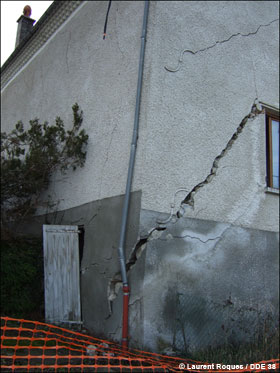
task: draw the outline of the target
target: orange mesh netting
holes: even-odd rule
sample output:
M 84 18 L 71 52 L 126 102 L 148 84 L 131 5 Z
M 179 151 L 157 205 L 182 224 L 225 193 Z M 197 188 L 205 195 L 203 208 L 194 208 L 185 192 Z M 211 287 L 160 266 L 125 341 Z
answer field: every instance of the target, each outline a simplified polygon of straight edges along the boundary
M 180 371 L 191 372 L 229 372 L 229 368 L 218 369 L 209 367 L 199 367 L 199 365 L 208 364 L 194 361 L 171 357 L 135 350 L 124 350 L 117 344 L 45 323 L 17 319 L 6 317 L 1 317 L 1 372 L 110 372 L 176 372 Z M 279 371 L 279 360 L 280 359 L 257 363 L 266 367 L 265 371 Z M 248 366 L 240 369 L 236 366 L 232 371 L 236 372 L 263 371 L 260 366 L 253 370 Z M 273 370 L 267 369 L 273 364 Z

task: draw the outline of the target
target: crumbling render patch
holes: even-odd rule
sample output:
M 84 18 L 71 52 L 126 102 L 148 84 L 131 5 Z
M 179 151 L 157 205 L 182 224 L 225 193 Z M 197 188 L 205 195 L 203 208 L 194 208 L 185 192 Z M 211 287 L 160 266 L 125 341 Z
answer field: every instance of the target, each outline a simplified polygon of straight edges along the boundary
M 139 239 L 131 253 L 126 265 L 127 274 L 132 269 L 145 249 L 148 242 L 152 240 L 159 239 L 163 233 L 163 231 L 167 229 L 162 223 L 168 223 L 171 219 L 172 216 L 178 219 L 183 216 L 185 211 L 183 205 L 187 205 L 194 206 L 194 197 L 198 190 L 211 182 L 216 175 L 220 160 L 228 153 L 250 119 L 253 120 L 264 111 L 256 98 L 250 111 L 242 120 L 226 145 L 219 155 L 215 157 L 210 172 L 203 181 L 194 186 L 181 203 L 180 208 L 174 216 L 173 211 L 174 205 L 171 203 L 171 216 L 164 222 L 158 222 L 158 225 L 150 230 L 146 237 Z M 108 287 L 107 296 L 109 308 L 109 314 L 106 319 L 108 319 L 113 313 L 112 305 L 117 296 L 119 291 L 122 286 L 121 274 L 118 271 L 109 282 Z M 178 237 L 167 234 L 166 239 L 183 238 L 188 236 L 193 239 L 199 239 L 199 238 L 186 235 L 187 236 L 178 236 Z M 199 240 L 203 243 L 207 243 L 209 241 L 216 241 L 217 239 L 221 239 L 222 234 L 217 237 L 211 238 L 205 241 Z M 181 188 L 176 192 L 186 189 Z
M 233 38 L 237 37 L 238 36 L 246 37 L 257 34 L 259 30 L 263 27 L 267 27 L 271 25 L 273 23 L 279 20 L 279 18 L 277 18 L 266 24 L 262 24 L 258 26 L 258 27 L 255 31 L 247 33 L 248 34 L 240 33 L 240 32 L 233 34 L 228 38 L 220 41 L 217 41 L 213 44 L 207 47 L 195 51 L 189 50 L 191 49 L 186 49 L 182 51 L 179 58 L 177 68 L 173 68 L 166 66 L 165 65 L 165 69 L 170 72 L 176 72 L 180 70 L 181 64 L 183 61 L 183 57 L 185 53 L 189 53 L 193 55 L 197 54 L 198 53 L 206 51 L 215 47 L 220 44 L 222 44 L 228 42 Z
M 167 228 L 156 227 L 151 230 L 145 238 L 139 239 L 132 251 L 128 260 L 126 264 L 126 268 L 127 274 L 131 270 L 144 251 L 148 242 L 152 240 L 160 238 L 163 232 Z M 107 294 L 109 314 L 106 318 L 107 319 L 112 315 L 113 311 L 113 302 L 117 297 L 118 293 L 122 286 L 121 274 L 119 270 L 108 283 Z

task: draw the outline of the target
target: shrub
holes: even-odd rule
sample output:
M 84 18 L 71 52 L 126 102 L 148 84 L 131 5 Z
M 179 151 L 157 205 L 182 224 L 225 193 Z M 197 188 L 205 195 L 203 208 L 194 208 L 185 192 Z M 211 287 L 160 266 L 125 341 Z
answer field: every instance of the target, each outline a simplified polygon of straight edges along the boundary
M 62 119 L 57 117 L 54 125 L 50 125 L 45 121 L 42 125 L 38 119 L 31 120 L 29 129 L 25 131 L 23 123 L 20 120 L 10 134 L 1 133 L 1 168 L 2 172 L 1 185 L 1 208 L 2 226 L 8 223 L 21 220 L 29 215 L 32 215 L 36 210 L 41 193 L 48 188 L 52 174 L 59 169 L 62 173 L 70 168 L 75 169 L 84 165 L 86 157 L 85 147 L 89 138 L 84 129 L 80 130 L 83 119 L 83 113 L 79 108 L 77 103 L 72 106 L 73 116 L 73 125 L 71 129 L 66 131 Z

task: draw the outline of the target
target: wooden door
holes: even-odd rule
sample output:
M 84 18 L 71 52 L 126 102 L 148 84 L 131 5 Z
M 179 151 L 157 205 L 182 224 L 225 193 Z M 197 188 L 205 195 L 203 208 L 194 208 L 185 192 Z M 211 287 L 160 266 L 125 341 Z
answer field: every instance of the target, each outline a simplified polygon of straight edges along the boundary
M 47 322 L 59 324 L 65 323 L 68 324 L 81 324 L 80 288 L 79 250 L 78 226 L 52 225 L 43 225 L 44 264 L 45 303 L 45 318 Z

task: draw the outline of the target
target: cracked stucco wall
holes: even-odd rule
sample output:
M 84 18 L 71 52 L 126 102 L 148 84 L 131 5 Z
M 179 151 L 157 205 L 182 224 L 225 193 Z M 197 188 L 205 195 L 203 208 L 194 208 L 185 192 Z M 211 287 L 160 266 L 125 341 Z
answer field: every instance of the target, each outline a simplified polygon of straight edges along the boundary
M 278 2 L 201 2 L 151 1 L 149 16 L 140 122 L 139 139 L 133 185 L 133 191 L 142 190 L 142 208 L 168 214 L 175 193 L 180 187 L 190 191 L 207 177 L 214 161 L 224 148 L 244 118 L 249 114 L 255 99 L 279 107 L 278 62 Z M 71 105 L 77 100 L 84 112 L 84 126 L 90 136 L 85 167 L 64 177 L 55 175 L 50 189 L 43 198 L 59 201 L 55 208 L 62 210 L 100 199 L 124 194 L 133 122 L 143 8 L 143 2 L 114 2 L 111 6 L 107 38 L 103 42 L 102 33 L 106 11 L 106 2 L 84 2 L 75 14 L 25 68 L 2 90 L 2 129 L 11 128 L 20 118 L 25 123 L 36 116 L 44 120 L 52 120 L 59 114 L 66 122 L 71 120 Z M 278 230 L 278 195 L 266 194 L 265 126 L 263 113 L 240 132 L 232 148 L 220 161 L 215 178 L 196 193 L 194 206 L 188 206 L 186 216 L 196 218 L 226 222 L 246 227 L 274 231 Z M 181 194 L 175 200 L 177 210 L 185 195 Z M 166 67 L 177 70 L 171 73 Z
M 141 39 L 143 2 L 114 2 L 111 7 L 108 23 L 108 37 L 103 41 L 103 30 L 108 5 L 107 1 L 84 1 L 70 20 L 65 22 L 53 37 L 21 71 L 1 91 L 2 109 L 2 130 L 9 131 L 20 119 L 27 127 L 30 119 L 38 117 L 43 121 L 53 122 L 58 114 L 64 121 L 65 125 L 70 126 L 72 122 L 72 105 L 77 101 L 84 113 L 83 125 L 89 136 L 87 158 L 85 167 L 63 177 L 59 174 L 54 175 L 53 183 L 44 198 L 50 195 L 53 201 L 60 201 L 54 209 L 63 210 L 108 197 L 120 195 L 125 192 L 126 176 L 134 117 L 135 96 L 137 81 L 138 62 Z M 42 208 L 39 213 L 45 212 Z
M 265 115 L 258 102 L 265 102 L 279 108 L 278 3 L 260 2 L 152 2 L 150 10 L 145 74 L 139 143 L 134 185 L 142 185 L 142 197 L 139 242 L 141 255 L 129 274 L 131 287 L 130 326 L 131 344 L 163 353 L 171 347 L 178 353 L 229 342 L 237 342 L 251 338 L 261 318 L 271 317 L 277 320 L 279 293 L 278 283 L 279 277 L 278 255 L 279 239 L 279 195 L 266 194 Z M 180 56 L 182 61 L 177 72 L 167 71 L 166 66 L 177 67 Z M 198 52 L 181 54 L 187 49 Z M 168 220 L 167 225 L 158 223 Z M 170 209 L 174 214 L 170 220 Z
M 180 203 L 194 187 L 205 180 L 216 158 L 223 150 L 244 119 L 250 112 L 255 99 L 279 107 L 279 22 L 278 18 L 279 6 L 278 2 L 162 2 L 151 2 L 145 69 L 145 78 L 138 152 L 135 177 L 135 186 L 142 185 L 143 196 L 141 208 L 169 213 L 174 194 L 180 187 L 189 190 L 176 196 L 175 210 L 179 210 Z M 265 115 L 261 114 L 252 121 L 248 122 L 228 152 L 221 157 L 215 177 L 195 194 L 194 206 L 187 205 L 185 216 L 195 218 L 225 222 L 245 227 L 273 231 L 279 231 L 279 195 L 266 194 L 266 168 Z M 168 67 L 178 71 L 174 72 L 167 71 Z
M 218 306 L 218 320 L 227 321 L 229 308 L 223 306 L 228 300 L 237 306 L 233 313 L 245 307 L 259 307 L 255 297 L 266 301 L 267 306 L 273 309 L 278 292 L 276 286 L 278 273 L 276 268 L 279 239 L 279 195 L 266 194 L 265 114 L 256 109 L 259 101 L 279 108 L 279 77 L 278 2 L 254 1 L 151 1 L 149 15 L 138 147 L 133 185 L 133 191 L 142 191 L 132 212 L 133 234 L 128 238 L 127 249 L 131 287 L 130 310 L 130 326 L 131 346 L 160 350 L 163 344 L 186 348 L 186 344 L 197 347 L 196 332 L 207 345 L 206 333 L 213 333 L 222 340 L 225 336 L 214 314 Z M 56 208 L 61 224 L 85 224 L 86 244 L 81 270 L 84 320 L 87 327 L 96 333 L 118 339 L 120 332 L 121 293 L 119 287 L 117 251 L 121 202 L 120 197 L 110 198 L 124 193 L 133 122 L 143 8 L 143 2 L 126 2 L 114 1 L 111 8 L 106 41 L 101 39 L 108 2 L 84 2 L 70 22 L 65 24 L 50 42 L 2 92 L 2 125 L 6 130 L 20 119 L 25 123 L 34 116 L 51 121 L 58 113 L 66 122 L 71 119 L 71 106 L 77 100 L 84 112 L 84 126 L 90 136 L 87 161 L 84 168 L 63 178 L 56 174 L 48 194 L 60 203 Z M 174 209 L 175 216 L 183 200 L 184 215 L 169 221 L 165 229 L 159 230 L 159 222 L 168 219 L 174 195 L 178 189 L 185 189 L 175 196 Z M 206 308 L 211 310 L 208 324 L 205 316 Z M 180 59 L 178 71 L 172 72 L 165 67 L 176 69 Z M 176 316 L 172 312 L 172 304 L 176 305 Z M 203 330 L 198 329 L 200 324 L 206 325 Z M 138 239 L 138 222 L 141 226 Z

